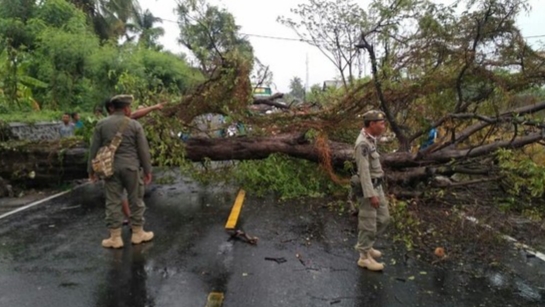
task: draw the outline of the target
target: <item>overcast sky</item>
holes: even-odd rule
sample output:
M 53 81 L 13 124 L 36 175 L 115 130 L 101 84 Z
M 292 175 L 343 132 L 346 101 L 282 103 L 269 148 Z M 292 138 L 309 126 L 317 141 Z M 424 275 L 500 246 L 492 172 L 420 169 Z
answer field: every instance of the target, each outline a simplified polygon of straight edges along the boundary
M 289 38 L 297 38 L 296 34 L 290 29 L 276 21 L 278 16 L 291 17 L 290 9 L 296 7 L 298 3 L 303 3 L 307 0 L 212 0 L 208 2 L 227 9 L 235 18 L 236 22 L 241 28 L 241 33 L 250 34 L 249 39 L 254 49 L 255 55 L 260 59 L 262 63 L 269 66 L 274 75 L 274 81 L 273 91 L 289 92 L 289 81 L 295 76 L 300 77 L 305 84 L 307 77 L 307 66 L 308 68 L 308 85 L 321 84 L 326 80 L 334 80 L 338 75 L 334 65 L 316 48 L 301 42 L 258 37 L 253 35 Z M 529 0 L 532 10 L 530 14 L 521 16 L 518 20 L 518 24 L 524 36 L 545 35 L 545 0 Z M 177 21 L 177 16 L 174 10 L 176 6 L 176 0 L 139 0 L 142 10 L 149 9 L 157 17 L 173 21 Z M 160 39 L 160 43 L 167 49 L 174 52 L 187 52 L 177 42 L 180 27 L 174 22 L 164 21 L 161 26 L 165 29 L 165 35 Z M 541 42 L 545 42 L 545 37 L 527 39 L 534 46 L 539 46 Z M 360 0 L 361 5 L 365 8 L 369 0 Z M 450 3 L 454 0 L 437 0 L 435 2 Z M 305 64 L 308 56 L 308 65 Z

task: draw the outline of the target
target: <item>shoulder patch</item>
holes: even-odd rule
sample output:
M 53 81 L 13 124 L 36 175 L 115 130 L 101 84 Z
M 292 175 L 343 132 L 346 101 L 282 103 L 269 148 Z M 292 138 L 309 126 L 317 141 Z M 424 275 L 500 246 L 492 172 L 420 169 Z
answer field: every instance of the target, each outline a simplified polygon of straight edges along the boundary
M 368 144 L 362 142 L 359 146 L 360 147 L 361 155 L 364 156 L 368 156 L 370 154 L 371 150 L 371 149 Z

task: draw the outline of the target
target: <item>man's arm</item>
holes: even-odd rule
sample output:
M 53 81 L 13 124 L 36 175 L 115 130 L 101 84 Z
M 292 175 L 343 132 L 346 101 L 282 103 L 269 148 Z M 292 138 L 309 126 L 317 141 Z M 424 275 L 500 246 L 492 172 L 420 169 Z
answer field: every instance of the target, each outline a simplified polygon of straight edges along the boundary
M 366 198 L 370 198 L 378 195 L 373 187 L 371 179 L 370 172 L 369 153 L 370 149 L 368 145 L 362 142 L 356 147 L 355 156 L 356 162 L 358 167 L 358 171 L 364 196 Z
M 163 108 L 164 104 L 165 103 L 160 103 L 155 105 L 137 110 L 131 113 L 130 118 L 135 120 L 145 116 L 151 112 L 155 110 L 160 110 Z

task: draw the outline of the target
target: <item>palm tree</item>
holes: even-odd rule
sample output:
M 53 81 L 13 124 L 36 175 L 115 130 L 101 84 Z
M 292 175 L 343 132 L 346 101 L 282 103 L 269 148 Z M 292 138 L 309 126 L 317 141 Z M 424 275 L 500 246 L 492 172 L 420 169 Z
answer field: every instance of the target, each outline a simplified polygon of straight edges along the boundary
M 126 36 L 128 41 L 133 40 L 135 36 L 139 34 L 138 44 L 140 44 L 146 48 L 150 48 L 159 50 L 163 47 L 157 43 L 157 39 L 163 35 L 164 35 L 164 29 L 161 27 L 153 27 L 157 23 L 162 23 L 162 19 L 154 16 L 147 8 L 146 11 L 142 13 L 141 11 L 134 12 L 135 17 L 134 19 L 134 23 L 128 24 L 126 26 L 129 31 L 136 34 L 130 37 L 127 32 Z
M 127 30 L 126 24 L 130 19 L 135 17 L 135 12 L 139 12 L 140 8 L 137 0 L 68 0 L 84 12 L 89 18 L 94 28 L 95 32 L 102 40 L 117 39 L 125 34 Z

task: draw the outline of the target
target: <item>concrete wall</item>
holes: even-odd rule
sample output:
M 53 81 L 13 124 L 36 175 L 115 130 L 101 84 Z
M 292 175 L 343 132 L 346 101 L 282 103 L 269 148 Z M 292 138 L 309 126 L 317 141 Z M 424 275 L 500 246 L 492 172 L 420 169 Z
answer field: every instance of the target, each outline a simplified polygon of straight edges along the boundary
M 11 133 L 15 139 L 24 140 L 55 140 L 60 138 L 59 130 L 61 126 L 62 122 L 41 122 L 30 124 L 14 122 L 7 124 L 7 128 L 11 131 Z

